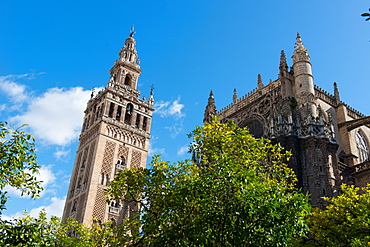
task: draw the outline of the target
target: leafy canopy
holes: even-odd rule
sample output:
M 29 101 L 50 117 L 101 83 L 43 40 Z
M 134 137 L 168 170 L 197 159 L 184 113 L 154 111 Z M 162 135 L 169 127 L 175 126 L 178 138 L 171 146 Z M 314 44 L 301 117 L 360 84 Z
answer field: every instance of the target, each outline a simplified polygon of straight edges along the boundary
M 357 247 L 370 245 L 370 185 L 363 188 L 359 188 L 352 185 L 347 185 L 343 184 L 341 187 L 342 193 L 340 196 L 328 198 L 324 197 L 330 204 L 325 210 L 316 207 L 308 217 L 308 223 L 310 230 L 308 237 L 298 242 L 295 246 L 326 246 L 330 247 L 353 246 Z
M 154 156 L 151 165 L 152 169 L 135 168 L 119 173 L 107 191 L 111 200 L 121 200 L 132 211 L 123 223 L 126 228 L 127 245 L 162 246 L 286 246 L 290 238 L 304 234 L 306 224 L 304 218 L 310 208 L 307 197 L 295 189 L 296 178 L 292 170 L 284 163 L 290 156 L 280 145 L 272 145 L 269 140 L 255 138 L 244 128 L 237 128 L 233 122 L 222 124 L 217 120 L 202 127 L 197 127 L 190 136 L 194 139 L 189 148 L 198 162 L 182 161 L 172 164 L 161 160 L 159 156 Z
M 21 195 L 28 195 L 32 198 L 37 198 L 42 189 L 40 181 L 37 181 L 36 175 L 39 171 L 39 166 L 36 161 L 34 137 L 29 134 L 27 134 L 19 129 L 11 129 L 6 124 L 0 122 L 0 212 L 5 209 L 5 204 L 7 200 L 6 191 L 4 191 L 4 186 L 9 185 L 21 191 Z

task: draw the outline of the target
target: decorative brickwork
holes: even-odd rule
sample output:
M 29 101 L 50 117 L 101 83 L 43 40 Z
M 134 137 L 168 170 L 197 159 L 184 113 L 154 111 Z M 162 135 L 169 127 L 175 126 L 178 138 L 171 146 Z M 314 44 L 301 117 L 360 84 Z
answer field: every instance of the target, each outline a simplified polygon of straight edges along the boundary
M 128 151 L 129 151 L 128 147 L 124 146 L 125 145 L 120 145 L 118 151 L 117 155 L 117 159 L 120 159 L 122 156 L 126 162 L 127 161 L 128 155 Z
M 96 218 L 102 222 L 103 222 L 106 208 L 107 204 L 106 205 L 106 200 L 105 195 L 103 189 L 99 187 L 97 193 L 94 206 L 93 213 L 93 218 Z
M 103 164 L 101 169 L 101 173 L 106 174 L 110 174 L 112 169 L 113 162 L 114 156 L 115 146 L 116 144 L 110 141 L 106 141 L 105 149 L 103 159 Z
M 132 154 L 131 163 L 131 167 L 139 167 L 141 163 L 141 152 L 133 150 Z

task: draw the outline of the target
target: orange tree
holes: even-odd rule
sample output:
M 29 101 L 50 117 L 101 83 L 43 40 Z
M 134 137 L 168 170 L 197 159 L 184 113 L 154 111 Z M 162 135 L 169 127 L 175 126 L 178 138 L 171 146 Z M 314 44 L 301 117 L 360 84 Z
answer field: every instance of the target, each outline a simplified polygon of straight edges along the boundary
M 256 139 L 244 128 L 237 128 L 233 122 L 223 124 L 216 120 L 202 127 L 197 127 L 191 134 L 193 141 L 190 146 L 196 161 L 185 161 L 172 164 L 155 156 L 151 163 L 152 169 L 135 168 L 119 173 L 107 191 L 111 200 L 121 200 L 131 204 L 131 208 L 138 212 L 132 214 L 122 223 L 125 230 L 121 236 L 129 246 L 266 246 L 287 246 L 290 238 L 303 235 L 306 228 L 304 218 L 310 208 L 307 197 L 295 188 L 296 178 L 292 170 L 284 162 L 291 156 L 278 145 L 272 145 L 267 139 Z
M 40 181 L 37 181 L 36 175 L 39 171 L 40 166 L 36 162 L 35 148 L 34 139 L 32 135 L 26 133 L 19 129 L 15 129 L 9 128 L 6 124 L 0 122 L 0 212 L 5 209 L 5 205 L 7 200 L 7 193 L 4 189 L 7 184 L 21 191 L 21 195 L 29 195 L 33 198 L 37 198 L 42 189 Z
M 341 187 L 342 194 L 340 196 L 329 198 L 323 197 L 331 204 L 323 210 L 316 207 L 308 217 L 309 233 L 307 237 L 294 243 L 295 246 L 318 246 L 339 247 L 352 246 L 356 247 L 365 246 L 370 246 L 370 185 L 363 188 L 343 184 Z

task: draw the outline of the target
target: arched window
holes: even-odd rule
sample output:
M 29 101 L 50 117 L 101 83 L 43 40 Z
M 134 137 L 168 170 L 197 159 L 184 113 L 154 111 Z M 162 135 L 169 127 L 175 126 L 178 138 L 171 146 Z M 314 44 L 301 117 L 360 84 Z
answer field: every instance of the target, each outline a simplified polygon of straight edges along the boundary
M 133 111 L 133 106 L 130 102 L 129 104 L 127 104 L 125 116 L 125 118 L 124 122 L 127 124 L 131 124 L 131 118 Z
M 131 76 L 127 74 L 125 78 L 125 80 L 124 84 L 130 86 L 131 86 Z
M 368 144 L 364 136 L 360 130 L 359 129 L 356 133 L 356 145 L 357 143 L 359 161 L 361 163 L 367 161 L 369 158 L 369 149 Z

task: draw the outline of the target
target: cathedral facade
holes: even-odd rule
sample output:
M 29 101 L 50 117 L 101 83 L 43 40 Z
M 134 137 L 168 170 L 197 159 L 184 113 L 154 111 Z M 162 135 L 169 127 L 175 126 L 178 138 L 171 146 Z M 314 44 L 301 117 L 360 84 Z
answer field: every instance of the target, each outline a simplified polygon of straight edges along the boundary
M 370 162 L 369 158 L 370 124 L 370 118 L 352 108 L 340 100 L 338 87 L 335 82 L 333 94 L 328 93 L 314 84 L 309 54 L 298 33 L 296 40 L 295 49 L 292 57 L 293 63 L 292 68 L 288 67 L 284 51 L 281 52 L 278 78 L 264 86 L 260 75 L 258 75 L 257 88 L 239 98 L 235 89 L 232 103 L 219 111 L 216 111 L 215 100 L 212 91 L 208 100 L 204 117 L 204 122 L 209 122 L 215 114 L 223 123 L 232 120 L 240 127 L 248 127 L 251 134 L 258 138 L 263 137 L 269 139 L 274 143 L 279 143 L 293 154 L 288 164 L 295 172 L 298 178 L 298 186 L 310 194 L 312 206 L 324 206 L 321 197 L 326 196 L 334 196 L 338 194 L 341 183 L 354 184 L 358 186 L 364 186 L 370 182 Z
M 110 79 L 106 87 L 95 96 L 92 94 L 86 108 L 82 130 L 79 139 L 79 143 L 62 219 L 64 222 L 70 217 L 89 225 L 93 224 L 93 219 L 100 223 L 109 220 L 119 222 L 133 210 L 132 205 L 122 202 L 114 202 L 108 205 L 106 201 L 104 190 L 119 171 L 136 167 L 145 167 L 147 159 L 154 100 L 152 91 L 148 100 L 139 97 L 141 92 L 137 90 L 138 78 L 141 74 L 140 63 L 136 49 L 136 42 L 134 38 L 134 30 L 132 30 L 119 54 L 119 59 L 114 64 L 110 71 Z

